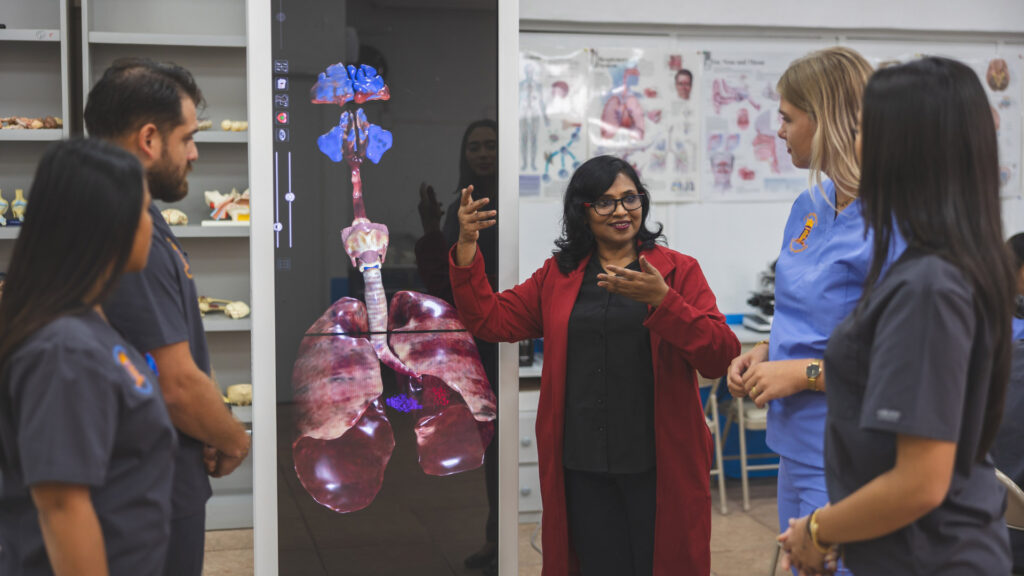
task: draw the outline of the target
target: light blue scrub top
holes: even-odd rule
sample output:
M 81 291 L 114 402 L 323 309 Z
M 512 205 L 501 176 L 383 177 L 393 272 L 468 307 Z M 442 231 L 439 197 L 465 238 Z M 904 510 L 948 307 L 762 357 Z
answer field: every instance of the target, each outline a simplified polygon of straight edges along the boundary
M 775 310 L 770 337 L 769 360 L 823 358 L 827 342 L 833 330 L 855 307 L 862 293 L 871 258 L 873 234 L 865 235 L 860 200 L 855 200 L 841 213 L 835 216 L 835 188 L 832 180 L 825 180 L 821 185 L 831 204 L 824 199 L 820 189 L 805 190 L 794 203 L 785 228 L 781 252 L 776 265 L 775 286 Z M 767 445 L 782 456 L 810 466 L 823 467 L 823 452 L 826 411 L 826 397 L 822 392 L 802 391 L 794 395 L 769 402 Z M 897 237 L 888 262 L 899 256 L 905 247 L 903 240 Z
M 1019 340 L 1024 339 L 1024 320 L 1013 316 L 1012 321 L 1012 328 L 1013 340 Z

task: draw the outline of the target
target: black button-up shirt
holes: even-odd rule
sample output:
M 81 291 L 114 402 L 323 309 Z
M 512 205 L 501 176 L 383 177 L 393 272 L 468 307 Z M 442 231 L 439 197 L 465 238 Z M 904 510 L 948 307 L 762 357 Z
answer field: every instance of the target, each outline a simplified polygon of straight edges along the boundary
M 563 463 L 566 468 L 588 472 L 635 473 L 647 471 L 655 467 L 653 368 L 649 331 L 643 324 L 648 314 L 648 305 L 609 292 L 597 284 L 597 275 L 603 271 L 595 254 L 586 268 L 581 288 L 570 316 L 568 331 L 564 450 Z M 639 263 L 635 261 L 626 268 L 639 271 Z

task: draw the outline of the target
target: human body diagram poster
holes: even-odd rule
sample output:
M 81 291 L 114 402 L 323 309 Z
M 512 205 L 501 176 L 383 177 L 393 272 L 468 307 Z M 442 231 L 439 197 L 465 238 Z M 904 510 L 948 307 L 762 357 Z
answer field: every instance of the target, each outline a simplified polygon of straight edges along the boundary
M 947 55 L 969 65 L 978 76 L 989 100 L 997 135 L 1000 177 L 1000 192 L 1003 197 L 1021 196 L 1022 190 L 1022 144 L 1022 113 L 1021 100 L 1024 95 L 1024 83 L 1021 78 L 1024 71 L 1024 53 L 1013 52 L 1005 55 L 977 56 L 979 55 L 961 57 L 954 54 Z M 877 69 L 904 63 L 927 56 L 921 53 L 905 53 L 896 56 L 868 58 Z
M 519 104 L 520 126 L 520 198 L 560 198 L 574 170 L 588 158 L 601 154 L 616 155 L 631 163 L 654 194 L 655 201 L 697 200 L 698 196 L 699 168 L 699 98 L 697 89 L 701 58 L 695 53 L 683 54 L 678 51 L 631 48 L 587 49 L 574 50 L 523 50 L 520 55 Z
M 561 56 L 547 56 L 534 52 L 521 52 L 520 58 L 519 102 L 520 154 L 520 196 L 560 197 L 576 167 L 588 158 L 585 132 L 589 51 L 578 50 Z
M 1001 196 L 1019 196 L 1022 191 L 1021 165 L 1022 159 L 1022 80 L 1021 75 L 1024 70 L 1024 53 L 1012 53 L 1006 55 L 987 58 L 974 58 L 962 60 L 973 68 L 981 80 L 989 100 L 996 128 L 999 153 Z
M 734 200 L 791 198 L 808 185 L 806 172 L 793 167 L 784 141 L 776 137 L 779 127 L 777 81 L 786 68 L 800 54 L 741 54 L 707 53 L 702 82 L 703 128 L 703 161 L 701 167 L 702 196 L 706 200 Z
M 621 157 L 632 165 L 658 200 L 683 200 L 697 198 L 697 147 L 699 140 L 695 116 L 695 98 L 691 99 L 693 72 L 683 68 L 683 56 L 662 51 L 635 49 L 604 49 L 591 51 L 590 84 L 591 89 L 588 110 L 590 155 L 610 154 Z M 674 86 L 678 72 L 680 82 L 679 90 Z

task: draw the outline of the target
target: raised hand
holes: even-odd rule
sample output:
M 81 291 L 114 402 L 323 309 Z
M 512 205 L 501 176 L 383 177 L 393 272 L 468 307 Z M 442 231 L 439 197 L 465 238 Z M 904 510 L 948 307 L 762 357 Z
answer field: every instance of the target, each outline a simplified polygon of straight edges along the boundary
M 661 304 L 670 289 L 661 274 L 642 254 L 639 258 L 641 271 L 639 272 L 615 266 L 606 267 L 614 275 L 604 274 L 598 274 L 598 286 L 603 287 L 611 293 L 623 295 L 630 299 L 656 307 Z
M 458 216 L 460 227 L 460 232 L 456 252 L 456 264 L 460 266 L 468 266 L 475 256 L 477 243 L 480 230 L 496 225 L 496 210 L 482 211 L 479 210 L 491 201 L 487 197 L 476 200 L 472 199 L 473 186 L 471 185 L 466 188 L 462 189 Z
M 441 203 L 438 202 L 433 187 L 422 181 L 419 190 L 420 201 L 418 205 L 418 210 L 421 222 L 425 233 L 436 232 L 440 231 L 441 218 L 444 212 Z

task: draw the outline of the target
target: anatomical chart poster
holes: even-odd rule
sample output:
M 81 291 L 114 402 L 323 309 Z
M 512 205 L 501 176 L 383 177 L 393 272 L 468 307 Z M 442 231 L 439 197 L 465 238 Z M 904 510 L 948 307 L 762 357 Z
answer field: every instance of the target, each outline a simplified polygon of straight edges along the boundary
M 784 141 L 778 138 L 779 123 L 777 81 L 788 65 L 798 54 L 762 54 L 706 53 L 702 83 L 704 130 L 703 135 L 702 198 L 711 201 L 763 199 L 791 199 L 808 186 L 807 173 L 793 167 Z
M 1004 55 L 981 58 L 964 59 L 964 62 L 972 67 L 977 73 L 988 96 L 997 132 L 1001 190 L 1001 196 L 1019 196 L 1022 191 L 1021 166 L 1022 156 L 1022 79 L 1021 75 L 1024 70 L 1024 53 L 1009 53 Z
M 673 60 L 667 51 L 635 48 L 611 48 L 591 50 L 590 93 L 588 112 L 590 156 L 609 154 L 623 158 L 634 167 L 647 187 L 658 193 L 654 200 L 696 199 L 696 180 L 693 173 L 693 154 L 696 150 L 697 134 L 695 123 L 696 112 L 688 98 L 694 86 L 692 70 L 680 90 L 686 97 L 681 103 L 675 84 L 675 75 L 683 68 L 682 57 Z
M 519 89 L 520 159 L 520 197 L 561 197 L 574 170 L 587 159 L 587 145 L 585 115 L 587 105 L 589 53 L 586 49 L 558 55 L 545 55 L 532 51 L 520 52 Z

